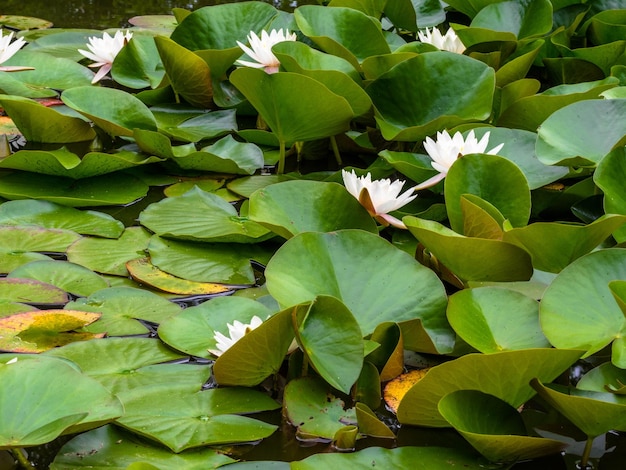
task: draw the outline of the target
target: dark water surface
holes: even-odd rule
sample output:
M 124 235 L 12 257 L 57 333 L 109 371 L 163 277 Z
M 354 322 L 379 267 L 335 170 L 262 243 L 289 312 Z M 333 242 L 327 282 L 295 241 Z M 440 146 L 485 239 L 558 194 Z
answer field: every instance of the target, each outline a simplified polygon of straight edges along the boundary
M 230 3 L 236 3 L 238 0 L 1 0 L 0 5 L 0 15 L 14 15 L 31 16 L 45 19 L 53 22 L 55 27 L 64 28 L 92 28 L 99 29 L 125 27 L 128 19 L 134 16 L 141 15 L 171 14 L 172 8 L 184 8 L 190 10 L 195 10 L 203 6 Z M 285 0 L 264 0 L 282 10 L 291 11 L 299 4 L 314 3 L 305 1 Z

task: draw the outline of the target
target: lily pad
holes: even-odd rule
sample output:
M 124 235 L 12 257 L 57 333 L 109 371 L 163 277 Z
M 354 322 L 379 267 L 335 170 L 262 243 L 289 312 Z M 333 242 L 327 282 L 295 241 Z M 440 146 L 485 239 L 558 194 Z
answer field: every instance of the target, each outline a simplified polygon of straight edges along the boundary
M 356 425 L 356 414 L 353 408 L 344 411 L 344 402 L 332 395 L 323 381 L 315 378 L 306 377 L 290 381 L 285 388 L 284 397 L 284 409 L 288 420 L 297 428 L 296 434 L 301 440 L 319 438 L 331 441 L 338 431 L 348 425 Z
M 604 192 L 604 209 L 607 214 L 619 214 L 626 215 L 626 196 L 621 183 L 626 175 L 626 153 L 624 148 L 617 148 L 606 156 L 599 164 L 593 176 L 594 183 Z M 614 238 L 619 242 L 626 241 L 626 228 L 622 227 L 613 233 Z
M 2 246 L 3 250 L 14 252 L 65 252 L 70 245 L 81 238 L 79 234 L 70 230 L 50 228 L 5 225 L 0 227 L 0 235 L 3 241 Z
M 539 304 L 534 300 L 518 292 L 496 287 L 483 287 L 463 290 L 450 296 L 447 314 L 448 319 L 455 330 L 467 343 L 483 353 L 491 353 L 507 350 L 516 350 L 536 348 L 548 348 L 550 344 L 543 334 L 539 322 Z
M 289 306 L 313 300 L 317 295 L 332 295 L 343 301 L 355 317 L 360 326 L 364 336 L 372 333 L 379 324 L 387 321 L 402 322 L 420 318 L 435 347 L 442 352 L 453 346 L 449 328 L 443 314 L 446 298 L 443 286 L 434 273 L 420 265 L 410 256 L 375 235 L 359 230 L 340 230 L 332 233 L 304 232 L 288 240 L 276 253 L 267 266 L 265 273 L 269 292 L 282 306 Z
M 141 389 L 125 394 L 123 398 L 125 414 L 116 422 L 140 435 L 161 443 L 175 452 L 180 452 L 186 449 L 209 445 L 240 443 L 255 441 L 270 436 L 278 427 L 258 420 L 239 415 L 275 409 L 281 406 L 265 394 L 254 390 L 242 388 L 220 388 L 197 392 L 175 391 L 166 394 L 160 389 L 146 391 Z
M 120 401 L 95 380 L 81 373 L 67 361 L 43 356 L 20 356 L 15 363 L 6 363 L 16 355 L 2 355 L 0 361 L 0 380 L 3 385 L 0 389 L 0 400 L 3 418 L 0 424 L 0 449 L 40 445 L 51 441 L 62 434 L 83 431 L 101 426 L 122 415 L 124 410 Z
M 216 349 L 215 332 L 219 331 L 226 335 L 228 334 L 227 323 L 233 324 L 235 320 L 248 325 L 255 315 L 265 321 L 271 314 L 271 310 L 259 302 L 250 299 L 227 296 L 213 299 L 209 302 L 205 302 L 197 306 L 190 307 L 184 310 L 179 314 L 164 321 L 159 325 L 159 336 L 166 344 L 178 350 L 195 356 L 209 358 L 213 357 L 207 350 Z M 261 356 L 265 360 L 258 350 L 255 356 Z
M 397 412 L 398 420 L 403 424 L 437 427 L 444 427 L 449 425 L 438 410 L 438 403 L 446 394 L 459 390 L 477 390 L 494 396 L 517 408 L 536 393 L 529 385 L 531 379 L 535 376 L 548 383 L 558 376 L 580 357 L 584 351 L 560 349 L 524 349 L 526 350 L 500 352 L 491 354 L 469 354 L 430 368 L 423 378 L 410 388 L 401 401 Z M 527 364 L 524 368 L 519 368 L 520 363 Z
M 165 75 L 165 71 L 156 46 L 154 38 L 148 35 L 142 35 L 136 34 L 119 52 L 116 56 L 112 66 L 111 73 L 112 78 L 118 83 L 129 88 L 140 89 L 148 87 L 157 88 L 162 81 Z
M 105 176 L 88 178 L 77 181 L 73 179 L 41 175 L 25 172 L 16 172 L 0 176 L 0 196 L 10 199 L 42 199 L 68 206 L 77 207 L 108 205 L 123 205 L 145 196 L 149 186 L 132 176 L 125 174 L 116 174 L 115 177 Z
M 204 470 L 208 467 L 212 469 L 235 461 L 216 449 L 209 448 L 192 450 L 177 454 L 173 453 L 169 450 L 157 445 L 152 445 L 140 438 L 135 434 L 115 426 L 107 425 L 89 432 L 78 435 L 62 447 L 50 466 L 51 470 L 73 470 L 85 468 L 96 469 L 105 468 L 126 469 L 138 464 L 145 464 L 152 465 L 161 470 L 178 470 L 182 468 L 189 470 Z
M 25 264 L 33 261 L 48 260 L 52 260 L 52 258 L 41 253 L 31 252 L 19 252 L 5 251 L 0 248 L 0 274 L 7 274 L 17 268 Z
M 356 199 L 338 184 L 313 181 L 296 180 L 277 183 L 258 190 L 250 196 L 250 218 L 283 237 L 288 239 L 299 233 L 309 231 L 327 232 L 348 228 L 360 229 L 370 232 L 377 232 L 376 224 L 372 218 Z
M 588 355 L 598 351 L 617 339 L 613 344 L 612 361 L 617 367 L 626 367 L 626 354 L 623 343 L 618 339 L 623 336 L 626 325 L 626 320 L 610 290 L 608 283 L 615 280 L 626 280 L 626 250 L 617 248 L 597 251 L 580 258 L 563 270 L 552 282 L 544 294 L 540 308 L 540 318 L 543 331 L 547 338 L 555 347 L 585 349 Z
M 105 333 L 112 336 L 120 335 L 143 334 L 148 331 L 137 319 L 158 323 L 180 312 L 179 306 L 148 291 L 124 287 L 113 287 L 98 291 L 86 298 L 82 298 L 67 304 L 65 309 L 75 309 L 88 312 L 95 312 L 103 314 L 98 322 L 85 328 L 88 332 Z
M 100 336 L 89 333 L 82 333 L 73 331 L 94 322 L 100 318 L 99 314 L 76 311 L 62 310 L 37 310 L 8 316 L 0 319 L 0 350 L 25 353 L 38 353 L 76 341 L 83 341 L 99 337 Z
M 565 443 L 557 440 L 527 436 L 523 420 L 519 412 L 509 404 L 493 396 L 474 390 L 458 390 L 443 397 L 439 402 L 438 409 L 450 424 L 477 450 L 489 460 L 493 462 L 510 462 L 535 458 L 560 452 L 566 447 Z
M 120 236 L 124 228 L 122 223 L 105 213 L 88 210 L 81 211 L 73 208 L 45 201 L 29 200 L 18 200 L 14 201 L 8 201 L 0 205 L 0 225 L 35 225 L 51 229 L 71 230 L 84 235 L 94 235 L 107 238 L 116 238 Z M 43 249 L 42 251 L 56 251 Z
M 47 283 L 30 279 L 8 278 L 0 278 L 0 299 L 17 302 L 30 303 L 38 305 L 61 305 L 66 304 L 69 300 L 68 294 L 63 290 L 57 287 Z
M 145 253 L 151 236 L 143 227 L 130 227 L 125 229 L 117 239 L 106 239 L 91 237 L 83 237 L 72 244 L 66 251 L 68 261 L 84 266 L 99 273 L 123 276 L 129 276 L 126 263 L 132 260 L 145 257 Z M 3 209 L 0 205 L 0 214 Z
M 152 204 L 140 214 L 139 221 L 150 230 L 160 236 L 183 240 L 240 243 L 253 243 L 264 240 L 272 236 L 268 229 L 245 217 L 241 217 L 233 206 L 218 196 L 201 190 L 196 187 L 179 197 L 168 198 L 156 203 Z

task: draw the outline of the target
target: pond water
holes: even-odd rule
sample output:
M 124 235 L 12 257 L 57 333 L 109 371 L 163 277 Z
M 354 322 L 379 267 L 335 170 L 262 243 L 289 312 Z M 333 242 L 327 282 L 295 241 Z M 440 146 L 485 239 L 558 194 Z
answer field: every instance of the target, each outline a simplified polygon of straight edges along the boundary
M 0 13 L 4 15 L 19 15 L 43 18 L 53 22 L 55 27 L 70 28 L 92 28 L 101 29 L 125 26 L 128 19 L 134 16 L 143 15 L 170 14 L 173 8 L 184 8 L 190 10 L 194 10 L 204 6 L 228 3 L 236 3 L 236 0 L 137 0 L 133 1 L 123 0 L 9 0 L 3 0 Z M 298 4 L 317 3 L 313 1 L 273 0 L 265 1 L 280 9 L 288 11 L 294 9 Z

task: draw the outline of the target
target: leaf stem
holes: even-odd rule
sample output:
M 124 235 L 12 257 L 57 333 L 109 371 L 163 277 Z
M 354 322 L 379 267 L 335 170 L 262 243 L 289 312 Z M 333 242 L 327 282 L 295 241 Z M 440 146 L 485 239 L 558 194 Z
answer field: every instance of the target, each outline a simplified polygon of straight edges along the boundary
M 33 469 L 34 467 L 27 457 L 23 449 L 19 448 L 13 448 L 9 450 L 17 462 L 20 468 L 25 469 Z
M 278 163 L 277 174 L 282 174 L 284 173 L 285 165 L 285 141 L 281 140 L 280 143 L 280 148 L 279 159 Z
M 335 136 L 331 136 L 330 139 L 331 145 L 335 158 L 336 161 L 339 167 L 343 166 L 342 165 L 342 161 L 338 146 L 336 140 Z
M 587 469 L 588 467 L 588 462 L 592 448 L 594 437 L 588 435 L 587 439 L 580 463 L 580 468 L 583 469 Z

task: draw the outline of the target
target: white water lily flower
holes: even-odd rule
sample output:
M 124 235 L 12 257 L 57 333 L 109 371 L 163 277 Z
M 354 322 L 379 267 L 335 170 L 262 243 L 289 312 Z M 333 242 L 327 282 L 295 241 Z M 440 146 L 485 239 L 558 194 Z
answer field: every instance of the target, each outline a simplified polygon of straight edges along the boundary
M 261 33 L 260 39 L 252 30 L 247 37 L 250 48 L 238 41 L 237 42 L 238 46 L 251 58 L 257 62 L 253 62 L 242 60 L 237 60 L 237 64 L 255 68 L 264 68 L 266 72 L 270 74 L 278 72 L 280 63 L 272 51 L 272 48 L 275 44 L 286 41 L 296 41 L 296 34 L 285 30 L 279 29 L 278 31 L 273 30 L 268 34 L 264 29 Z
M 236 320 L 232 324 L 228 323 L 229 337 L 219 332 L 215 332 L 214 337 L 217 349 L 209 349 L 208 351 L 213 355 L 218 357 L 230 348 L 246 334 L 261 325 L 263 321 L 259 316 L 253 316 L 249 324 L 246 324 Z
M 437 140 L 433 141 L 430 137 L 426 137 L 424 144 L 425 149 L 432 160 L 431 165 L 439 174 L 425 181 L 414 188 L 415 191 L 430 187 L 436 184 L 445 178 L 452 164 L 459 158 L 464 155 L 478 153 L 485 153 L 495 155 L 501 150 L 504 144 L 500 144 L 488 151 L 485 151 L 489 143 L 490 132 L 486 132 L 478 142 L 472 129 L 464 140 L 461 132 L 456 132 L 452 138 L 445 129 L 443 132 L 437 132 Z
M 418 30 L 418 37 L 421 42 L 430 44 L 441 50 L 462 54 L 466 48 L 452 28 L 449 28 L 445 35 L 442 35 L 440 31 L 435 26 L 432 29 L 426 28 L 424 32 Z
M 112 38 L 106 31 L 102 38 L 96 37 L 90 37 L 87 46 L 89 51 L 79 49 L 78 52 L 95 62 L 88 67 L 101 67 L 92 80 L 93 84 L 100 80 L 111 70 L 114 59 L 121 50 L 132 38 L 132 33 L 128 31 L 124 33 L 118 30 Z
M 8 36 L 4 36 L 2 31 L 0 28 L 0 64 L 1 64 L 8 60 L 24 46 L 27 42 L 22 38 L 17 38 L 15 41 L 11 42 L 15 33 L 11 32 Z M 27 70 L 33 70 L 33 67 L 9 66 L 0 66 L 0 71 L 4 71 L 9 72 Z
M 407 229 L 403 222 L 388 213 L 403 207 L 418 196 L 413 194 L 413 189 L 408 190 L 400 195 L 405 182 L 400 180 L 393 181 L 386 179 L 372 181 L 370 173 L 363 177 L 358 177 L 354 171 L 349 172 L 342 170 L 344 184 L 349 193 L 356 198 L 377 221 L 384 225 L 392 225 L 399 228 Z

